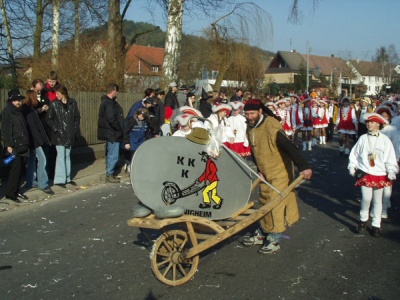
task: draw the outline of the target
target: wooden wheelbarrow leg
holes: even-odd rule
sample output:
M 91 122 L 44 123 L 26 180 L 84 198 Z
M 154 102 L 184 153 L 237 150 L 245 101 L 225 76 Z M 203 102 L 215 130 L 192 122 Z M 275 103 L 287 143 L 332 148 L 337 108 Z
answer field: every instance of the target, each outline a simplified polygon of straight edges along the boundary
M 285 199 L 290 192 L 298 185 L 300 184 L 303 179 L 303 175 L 301 175 L 293 181 L 282 193 L 282 197 L 278 195 L 270 202 L 264 205 L 257 210 L 246 218 L 240 221 L 235 225 L 221 233 L 218 234 L 206 240 L 194 247 L 185 252 L 185 257 L 191 258 L 197 255 L 203 251 L 234 235 L 245 228 L 249 226 L 260 219 L 276 207 L 281 199 Z

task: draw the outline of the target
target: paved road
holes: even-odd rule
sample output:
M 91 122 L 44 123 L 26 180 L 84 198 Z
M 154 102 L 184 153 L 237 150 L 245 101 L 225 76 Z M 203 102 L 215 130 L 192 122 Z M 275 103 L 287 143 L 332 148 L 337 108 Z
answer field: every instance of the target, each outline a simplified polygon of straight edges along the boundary
M 400 193 L 397 187 L 390 219 L 383 224 L 383 237 L 377 238 L 367 235 L 361 238 L 355 232 L 359 206 L 357 199 L 360 195 L 346 169 L 347 160 L 339 156 L 328 146 L 304 153 L 314 165 L 315 177 L 311 183 L 303 184 L 299 189 L 301 220 L 294 226 L 286 231 L 281 251 L 273 255 L 259 255 L 255 247 L 245 248 L 239 242 L 245 232 L 201 254 L 199 267 L 194 279 L 179 287 L 166 286 L 155 279 L 150 268 L 150 247 L 144 235 L 139 229 L 127 226 L 126 222 L 131 216 L 131 209 L 137 201 L 128 182 L 117 185 L 100 184 L 82 191 L 1 213 L 0 218 L 0 291 L 1 299 L 223 299 L 400 299 L 400 259 L 400 220 L 399 211 Z M 154 240 L 158 234 L 153 231 L 145 231 Z

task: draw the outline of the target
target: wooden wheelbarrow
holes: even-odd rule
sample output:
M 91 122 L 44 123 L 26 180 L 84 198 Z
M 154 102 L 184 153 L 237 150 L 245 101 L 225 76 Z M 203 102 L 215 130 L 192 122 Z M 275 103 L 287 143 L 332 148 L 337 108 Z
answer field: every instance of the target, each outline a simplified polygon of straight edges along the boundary
M 302 182 L 304 176 L 300 175 L 281 194 L 276 196 L 272 201 L 257 209 L 253 207 L 254 203 L 250 202 L 244 207 L 238 211 L 229 218 L 223 220 L 215 221 L 201 217 L 189 215 L 185 215 L 174 218 L 157 219 L 154 214 L 148 216 L 143 218 L 133 218 L 127 221 L 128 225 L 134 227 L 163 230 L 164 231 L 154 242 L 150 257 L 152 270 L 157 279 L 168 285 L 175 286 L 183 284 L 190 280 L 196 272 L 199 264 L 199 257 L 200 253 L 229 238 L 246 228 L 260 219 L 268 213 L 297 186 Z M 252 186 L 252 190 L 258 185 L 259 180 L 255 180 Z

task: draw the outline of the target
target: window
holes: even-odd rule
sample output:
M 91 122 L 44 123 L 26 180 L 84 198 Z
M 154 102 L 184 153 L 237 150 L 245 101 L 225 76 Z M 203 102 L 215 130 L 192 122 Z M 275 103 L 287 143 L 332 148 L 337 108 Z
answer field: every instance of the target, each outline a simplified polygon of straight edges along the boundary
M 151 72 L 158 73 L 159 71 L 159 67 L 157 66 L 152 66 L 151 70 L 153 71 Z

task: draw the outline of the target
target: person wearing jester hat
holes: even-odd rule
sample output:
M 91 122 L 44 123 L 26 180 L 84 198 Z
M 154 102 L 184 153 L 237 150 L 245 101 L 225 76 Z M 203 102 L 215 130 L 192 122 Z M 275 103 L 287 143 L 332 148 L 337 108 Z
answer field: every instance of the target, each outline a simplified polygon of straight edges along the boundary
M 370 113 L 366 119 L 366 124 L 368 132 L 360 137 L 350 153 L 348 167 L 350 175 L 357 177 L 355 185 L 361 187 L 362 198 L 360 212 L 360 220 L 358 226 L 358 233 L 364 234 L 367 224 L 371 203 L 373 204 L 371 212 L 372 218 L 372 235 L 376 237 L 380 236 L 383 191 L 385 187 L 392 185 L 392 181 L 396 179 L 396 175 L 399 170 L 393 145 L 389 138 L 380 132 L 380 129 L 383 125 L 389 123 L 382 116 L 376 113 Z
M 246 120 L 242 113 L 244 107 L 244 103 L 239 101 L 235 101 L 228 104 L 232 107 L 232 114 L 227 121 L 234 134 L 234 139 L 233 143 L 225 142 L 225 146 L 234 151 L 243 157 L 247 157 L 251 155 L 251 150 L 246 135 L 246 129 L 247 127 Z
M 219 143 L 227 143 L 225 142 L 233 143 L 235 138 L 233 131 L 228 121 L 228 117 L 232 108 L 229 104 L 219 104 L 211 106 L 213 113 L 207 118 L 210 122 L 205 122 L 205 129 L 213 129 L 216 137 Z M 211 127 L 210 123 L 213 125 Z

